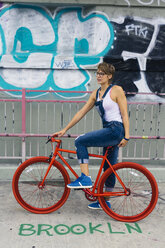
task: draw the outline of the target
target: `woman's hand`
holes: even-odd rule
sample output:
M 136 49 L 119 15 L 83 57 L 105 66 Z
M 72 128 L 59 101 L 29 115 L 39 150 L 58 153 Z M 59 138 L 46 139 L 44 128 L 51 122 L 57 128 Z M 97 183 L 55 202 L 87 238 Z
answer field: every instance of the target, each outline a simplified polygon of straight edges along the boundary
M 66 129 L 62 129 L 62 130 L 53 134 L 52 133 L 52 137 L 57 136 L 57 137 L 61 137 L 66 133 Z
M 125 147 L 127 145 L 128 141 L 124 139 L 122 139 L 118 146 L 119 147 Z

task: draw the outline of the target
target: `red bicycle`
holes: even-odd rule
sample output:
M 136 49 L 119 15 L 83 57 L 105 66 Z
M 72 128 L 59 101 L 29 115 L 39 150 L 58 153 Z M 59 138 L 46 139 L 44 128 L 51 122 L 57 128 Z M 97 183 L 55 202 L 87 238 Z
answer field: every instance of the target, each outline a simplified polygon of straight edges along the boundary
M 119 221 L 130 222 L 135 222 L 144 218 L 150 214 L 155 207 L 158 199 L 158 188 L 156 180 L 149 170 L 139 164 L 131 162 L 122 162 L 112 166 L 107 159 L 108 147 L 105 156 L 93 154 L 89 154 L 89 156 L 103 159 L 92 189 L 82 189 L 85 193 L 86 198 L 90 201 L 94 201 L 98 199 L 101 206 L 106 213 L 113 218 Z M 71 171 L 76 178 L 78 178 L 77 174 L 74 170 L 68 163 L 62 155 L 61 152 L 76 154 L 76 151 L 73 151 L 60 148 L 61 140 L 54 137 L 52 137 L 47 140 L 51 143 L 53 149 L 53 142 L 56 142 L 55 149 L 50 157 L 46 157 L 40 156 L 31 158 L 21 164 L 17 169 L 13 177 L 12 186 L 14 195 L 19 204 L 28 211 L 38 214 L 46 214 L 57 210 L 64 204 L 69 196 L 70 190 L 67 186 L 70 182 L 70 177 L 64 165 Z M 105 181 L 113 172 L 116 177 L 116 183 L 113 192 L 106 192 L 105 187 Z M 102 174 L 103 165 L 106 160 L 110 167 Z M 111 208 L 108 207 L 105 197 L 110 197 Z M 60 159 L 63 163 L 62 165 L 57 159 Z

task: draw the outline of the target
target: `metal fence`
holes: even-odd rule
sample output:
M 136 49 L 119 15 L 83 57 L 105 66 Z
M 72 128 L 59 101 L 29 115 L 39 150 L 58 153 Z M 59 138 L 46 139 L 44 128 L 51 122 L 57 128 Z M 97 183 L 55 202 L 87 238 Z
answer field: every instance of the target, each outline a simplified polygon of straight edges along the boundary
M 28 97 L 30 90 L 23 89 L 17 92 L 21 92 L 21 98 L 12 97 L 12 90 L 0 90 L 1 95 L 0 104 L 0 159 L 6 159 L 19 160 L 23 161 L 29 157 L 41 155 L 49 155 L 51 147 L 45 144 L 47 136 L 63 128 L 79 109 L 84 105 L 85 101 L 65 100 L 52 100 L 48 95 L 47 99 L 33 99 Z M 128 102 L 128 110 L 130 121 L 130 130 L 131 136 L 130 141 L 125 148 L 120 149 L 119 156 L 119 161 L 126 160 L 140 160 L 151 161 L 158 160 L 160 161 L 165 160 L 165 142 L 164 129 L 165 103 L 149 102 Z M 64 148 L 74 149 L 74 138 L 78 135 L 90 131 L 95 130 L 101 127 L 101 121 L 95 109 L 92 109 L 78 124 L 74 126 L 64 138 L 62 144 Z M 90 152 L 101 153 L 103 149 L 97 148 L 90 148 Z M 52 90 L 45 93 L 51 94 Z M 92 92 L 87 92 L 85 93 L 89 94 Z M 70 160 L 69 155 L 67 155 Z

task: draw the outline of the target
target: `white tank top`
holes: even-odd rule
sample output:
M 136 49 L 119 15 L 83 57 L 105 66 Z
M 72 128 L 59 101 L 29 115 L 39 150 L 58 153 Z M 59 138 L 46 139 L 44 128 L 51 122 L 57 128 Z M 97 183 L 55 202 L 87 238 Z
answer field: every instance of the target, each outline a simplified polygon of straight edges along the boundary
M 120 111 L 118 104 L 111 99 L 111 95 L 110 95 L 112 87 L 107 91 L 107 92 L 103 99 L 104 116 L 104 120 L 107 122 L 116 121 L 123 123 Z M 97 102 L 102 100 L 99 97 L 99 93 L 98 96 L 96 100 Z

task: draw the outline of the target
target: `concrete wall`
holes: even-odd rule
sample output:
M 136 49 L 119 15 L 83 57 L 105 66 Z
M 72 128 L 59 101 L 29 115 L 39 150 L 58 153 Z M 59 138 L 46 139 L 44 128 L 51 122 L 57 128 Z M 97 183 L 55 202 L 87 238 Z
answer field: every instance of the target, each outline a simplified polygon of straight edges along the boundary
M 44 3 L 48 4 L 59 5 L 76 5 L 97 6 L 124 6 L 131 7 L 136 6 L 141 7 L 145 6 L 154 7 L 165 7 L 165 3 L 164 0 L 100 0 L 90 0 L 92 1 L 86 0 L 60 0 L 62 1 L 56 0 L 34 0 L 36 1 L 30 0 L 23 0 L 25 1 L 20 0 L 16 0 L 13 2 L 19 3 L 23 3 L 21 2 L 28 3 L 40 3 L 44 4 Z M 8 3 L 12 2 L 13 4 L 12 0 L 5 0 L 2 2 L 8 2 Z
M 103 60 L 114 64 L 116 68 L 116 73 L 114 81 L 132 94 L 129 100 L 134 101 L 154 101 L 165 103 L 165 98 L 158 93 L 165 93 L 165 1 L 163 0 L 140 0 L 106 1 L 68 0 L 58 1 L 35 0 L 35 4 L 33 1 L 15 1 L 22 4 L 15 4 L 9 1 L 1 3 L 0 16 L 0 87 L 3 89 L 19 89 L 23 88 L 30 89 L 47 90 L 51 89 L 56 90 L 76 90 L 81 91 L 88 90 L 92 90 L 97 87 L 94 73 L 98 64 Z M 81 93 L 77 94 L 67 93 L 50 94 L 46 95 L 37 92 L 28 94 L 27 98 L 70 99 L 78 99 L 87 100 L 88 95 Z M 149 93 L 157 92 L 155 95 L 139 95 L 138 92 Z M 17 98 L 21 96 L 13 91 L 12 96 Z M 150 117 L 150 113 L 146 115 Z
M 27 4 L 18 5 L 5 3 L 1 4 L 0 19 L 1 26 L 0 47 L 0 88 L 17 89 L 24 87 L 28 89 L 79 90 L 91 90 L 96 87 L 96 81 L 93 72 L 99 62 L 103 60 L 113 63 L 116 67 L 117 73 L 114 81 L 123 86 L 126 91 L 139 92 L 156 92 L 161 93 L 165 92 L 165 85 L 164 81 L 165 75 L 165 65 L 164 61 L 165 53 L 165 41 L 164 37 L 165 31 L 165 20 L 164 1 L 157 1 L 151 0 L 145 1 L 139 0 L 135 1 L 101 1 L 101 4 L 96 1 L 91 1 L 86 5 L 87 1 L 62 1 L 60 6 L 53 0 L 54 4 L 50 1 L 51 5 L 43 1 L 44 4 Z M 164 102 L 164 98 L 155 96 L 151 99 Z M 71 94 L 67 94 L 68 99 L 74 96 Z M 85 97 L 81 93 L 80 97 Z M 34 95 L 38 97 L 39 93 Z M 62 4 L 69 3 L 65 6 Z M 76 6 L 73 5 L 76 2 Z

